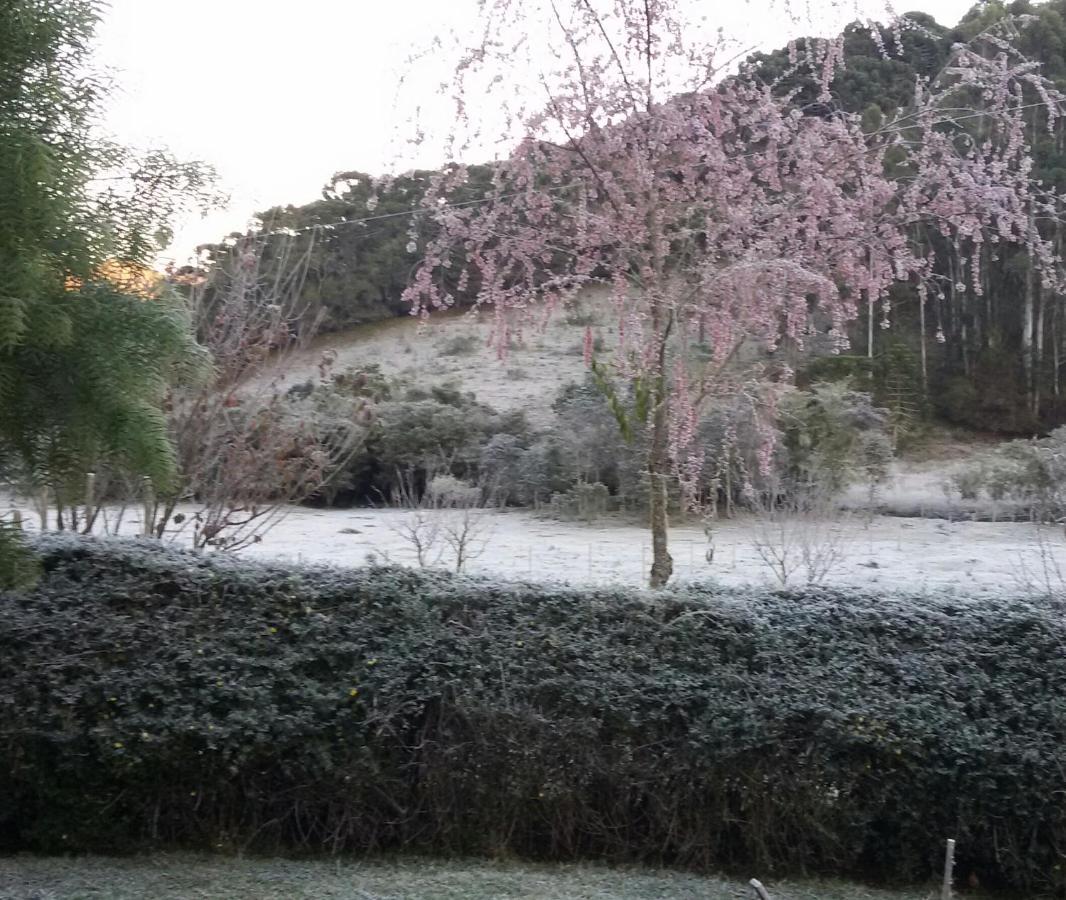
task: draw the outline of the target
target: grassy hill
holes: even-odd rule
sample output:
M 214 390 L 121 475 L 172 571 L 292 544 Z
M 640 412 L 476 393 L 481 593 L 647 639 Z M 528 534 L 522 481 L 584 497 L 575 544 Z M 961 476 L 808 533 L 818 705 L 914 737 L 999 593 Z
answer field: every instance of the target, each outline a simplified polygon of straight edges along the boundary
M 272 375 L 285 387 L 317 378 L 324 353 L 334 357 L 334 371 L 378 366 L 385 375 L 423 386 L 451 383 L 501 411 L 523 409 L 533 423 L 541 423 L 551 416 L 551 405 L 563 384 L 584 379 L 583 338 L 590 326 L 597 341 L 597 357 L 608 358 L 617 340 L 617 327 L 605 305 L 591 295 L 578 305 L 547 318 L 538 310 L 502 356 L 492 340 L 492 312 L 438 312 L 425 321 L 411 316 L 386 320 L 320 336 L 295 353 Z

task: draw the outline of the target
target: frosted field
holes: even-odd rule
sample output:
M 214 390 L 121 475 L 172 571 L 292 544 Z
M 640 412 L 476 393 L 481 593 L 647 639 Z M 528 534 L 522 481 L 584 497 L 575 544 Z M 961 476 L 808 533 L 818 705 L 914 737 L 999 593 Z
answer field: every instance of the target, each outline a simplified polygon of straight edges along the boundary
M 784 559 L 790 586 L 806 583 L 812 562 L 822 584 L 859 585 L 889 590 L 919 591 L 929 588 L 1006 593 L 1027 590 L 1052 590 L 1066 595 L 1066 533 L 1061 525 L 1038 526 L 1011 518 L 1021 517 L 1018 509 L 988 501 L 966 502 L 944 487 L 957 460 L 895 463 L 890 480 L 878 490 L 871 508 L 868 491 L 858 486 L 842 498 L 842 510 L 829 521 L 766 523 L 746 515 L 713 523 L 713 561 L 707 562 L 708 541 L 700 523 L 676 524 L 670 533 L 676 580 L 714 580 L 729 585 L 782 583 L 772 563 Z M 606 516 L 593 524 L 555 520 L 529 510 L 475 511 L 467 572 L 524 580 L 548 580 L 577 584 L 643 584 L 650 564 L 650 535 L 638 519 Z M 395 509 L 317 509 L 293 506 L 263 540 L 241 552 L 250 557 L 357 567 L 372 557 L 381 561 L 414 566 L 418 559 L 407 535 L 413 513 Z M 439 536 L 424 558 L 444 568 L 453 567 L 455 555 Z M 124 514 L 122 534 L 140 533 L 140 509 L 131 506 Z M 28 530 L 35 527 L 36 515 L 20 504 Z M 189 532 L 169 536 L 177 546 L 190 544 Z M 0 498 L 0 512 L 15 505 L 11 498 Z
M 1066 579 L 1066 541 L 1060 528 L 1041 528 L 1025 523 L 959 522 L 878 516 L 871 519 L 855 514 L 830 523 L 772 526 L 741 519 L 720 522 L 715 526 L 713 563 L 706 562 L 707 541 L 700 526 L 676 526 L 671 535 L 676 577 L 683 580 L 714 579 L 726 584 L 777 584 L 776 576 L 759 551 L 779 554 L 788 546 L 797 560 L 808 546 L 810 554 L 833 557 L 824 584 L 862 585 L 901 590 L 950 587 L 965 591 L 1010 591 L 1044 584 L 1047 578 L 1060 587 L 1056 566 Z M 521 511 L 484 512 L 474 550 L 481 552 L 468 563 L 467 571 L 518 579 L 551 580 L 577 584 L 604 583 L 642 584 L 651 560 L 649 534 L 638 525 L 619 522 L 589 526 L 543 519 Z M 416 556 L 401 532 L 409 514 L 398 510 L 321 511 L 297 509 L 247 554 L 261 557 L 354 566 L 362 564 L 371 553 L 383 561 L 413 565 Z M 789 583 L 798 585 L 806 580 L 806 570 L 800 565 Z M 452 559 L 448 549 L 443 549 L 442 566 Z
M 780 583 L 763 555 L 783 557 L 793 570 L 789 583 L 796 586 L 808 580 L 802 558 L 805 553 L 827 570 L 823 584 L 860 585 L 907 591 L 946 587 L 968 592 L 1009 592 L 1037 587 L 1066 588 L 1066 541 L 1061 527 L 1015 522 L 950 521 L 845 513 L 833 521 L 766 524 L 747 518 L 718 521 L 714 527 L 714 562 L 706 562 L 707 540 L 699 524 L 677 526 L 670 532 L 676 579 L 715 580 L 728 585 Z M 548 580 L 578 584 L 642 584 L 650 562 L 650 535 L 639 523 L 605 518 L 595 525 L 558 521 L 517 510 L 477 512 L 467 572 L 527 580 Z M 371 556 L 383 562 L 413 565 L 417 558 L 404 532 L 412 513 L 389 509 L 316 510 L 296 507 L 259 543 L 241 552 L 248 557 L 359 567 Z M 446 568 L 454 561 L 451 550 L 439 539 L 427 557 Z M 125 516 L 123 534 L 139 533 L 139 514 L 132 508 Z M 173 536 L 175 546 L 188 545 L 188 536 Z M 26 511 L 26 527 L 32 530 L 34 518 Z

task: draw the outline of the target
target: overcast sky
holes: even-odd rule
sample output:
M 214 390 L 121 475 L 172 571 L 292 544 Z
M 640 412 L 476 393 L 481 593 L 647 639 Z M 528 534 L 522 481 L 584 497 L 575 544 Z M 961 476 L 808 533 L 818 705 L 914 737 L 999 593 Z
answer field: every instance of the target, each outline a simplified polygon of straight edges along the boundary
M 243 228 L 254 213 L 274 205 L 314 200 L 332 172 L 349 169 L 380 173 L 393 165 L 409 132 L 405 116 L 419 103 L 441 108 L 430 87 L 447 75 L 432 55 L 410 69 L 405 60 L 451 29 L 470 32 L 476 0 L 111 0 L 99 34 L 98 60 L 113 72 L 118 88 L 109 113 L 108 128 L 123 141 L 140 146 L 164 144 L 180 156 L 202 159 L 216 166 L 232 199 L 228 210 L 180 228 L 170 255 L 183 259 L 197 242 L 218 239 L 230 230 Z M 691 0 L 697 15 L 706 15 L 743 45 L 772 50 L 797 33 L 831 30 L 861 14 L 883 16 L 885 0 L 807 0 L 800 27 L 768 0 Z M 920 9 L 953 26 L 974 0 L 912 0 L 905 9 Z M 403 74 L 422 87 L 397 90 Z M 436 159 L 413 159 L 422 165 L 434 165 Z

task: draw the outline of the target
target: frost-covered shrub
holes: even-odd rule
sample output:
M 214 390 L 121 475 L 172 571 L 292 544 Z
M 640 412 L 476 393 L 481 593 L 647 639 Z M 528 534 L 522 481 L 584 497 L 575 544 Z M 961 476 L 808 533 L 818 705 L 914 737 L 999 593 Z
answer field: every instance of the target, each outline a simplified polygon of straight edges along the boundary
M 594 522 L 609 510 L 610 494 L 605 484 L 596 483 L 579 483 L 565 492 L 552 493 L 550 506 L 552 515 L 561 519 L 579 519 L 588 523 Z
M 806 389 L 791 389 L 779 400 L 776 418 L 771 422 L 765 420 L 765 403 L 745 392 L 713 406 L 700 423 L 698 433 L 704 456 L 702 472 L 703 495 L 710 501 L 717 500 L 718 506 L 751 505 L 762 508 L 817 493 L 819 500 L 832 499 L 854 483 L 866 483 L 872 490 L 884 481 L 894 455 L 887 411 L 874 406 L 869 394 L 850 389 L 846 383 L 818 383 Z M 769 471 L 763 469 L 761 455 L 768 445 L 771 449 Z
M 336 491 L 336 500 L 340 502 L 380 501 L 390 498 L 399 490 L 420 495 L 434 476 L 447 475 L 471 483 L 479 483 L 483 448 L 496 436 L 513 437 L 518 444 L 528 443 L 528 426 L 522 412 L 502 413 L 453 387 L 434 386 L 427 389 L 411 389 L 400 399 L 388 399 L 376 404 L 363 446 L 352 459 L 344 475 L 345 489 Z
M 622 475 L 629 457 L 640 456 L 641 443 L 636 440 L 626 441 L 604 394 L 590 375 L 582 382 L 568 384 L 561 389 L 552 407 L 556 417 L 552 437 L 571 470 L 570 479 L 572 484 L 604 483 L 612 493 L 622 493 Z
M 460 356 L 474 354 L 484 342 L 474 334 L 462 334 L 449 336 L 438 347 L 438 351 L 441 356 Z
M 1031 511 L 1033 515 L 1043 519 L 1059 519 L 1066 516 L 1066 426 L 1041 439 L 1012 441 L 978 456 L 951 476 L 950 485 L 965 499 L 978 499 L 983 496 L 995 501 L 1014 503 Z
M 470 508 L 478 505 L 481 497 L 481 490 L 476 486 L 462 481 L 449 474 L 435 475 L 427 484 L 425 493 L 434 508 Z
M 889 417 L 887 410 L 875 407 L 869 394 L 853 390 L 844 382 L 816 383 L 806 390 L 789 392 L 782 401 L 779 422 L 783 433 L 782 476 L 789 491 L 815 491 L 824 496 L 833 497 L 858 480 L 875 488 L 887 477 L 889 464 L 893 455 L 892 444 L 888 435 Z
M 902 597 L 818 589 L 792 592 L 675 588 L 655 593 L 496 582 L 407 569 L 297 568 L 173 552 L 155 545 L 66 538 L 41 542 L 43 579 L 29 592 L 0 596 L 0 849 L 78 852 L 232 844 L 267 851 L 411 850 L 646 861 L 762 872 L 800 870 L 915 880 L 937 869 L 944 835 L 958 839 L 964 871 L 1027 892 L 1066 890 L 1059 849 L 1066 844 L 1066 808 L 1059 800 L 1066 753 L 1066 605 L 1026 598 Z

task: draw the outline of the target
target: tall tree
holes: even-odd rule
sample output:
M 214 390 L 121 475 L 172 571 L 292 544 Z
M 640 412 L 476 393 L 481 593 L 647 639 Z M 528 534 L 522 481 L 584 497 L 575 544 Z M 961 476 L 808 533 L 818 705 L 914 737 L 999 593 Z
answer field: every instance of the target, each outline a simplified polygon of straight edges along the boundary
M 472 280 L 478 284 L 477 302 L 494 308 L 501 349 L 516 321 L 537 303 L 553 310 L 592 282 L 609 284 L 617 315 L 619 340 L 613 374 L 630 383 L 635 415 L 648 423 L 647 468 L 653 553 L 649 582 L 655 588 L 668 582 L 673 568 L 668 546 L 667 489 L 671 476 L 691 485 L 700 456 L 692 447 L 700 410 L 731 387 L 731 365 L 755 352 L 772 353 L 784 339 L 803 344 L 820 331 L 840 347 L 860 302 L 889 319 L 889 288 L 900 279 L 926 283 L 931 265 L 912 240 L 916 224 L 926 222 L 968 254 L 972 274 L 984 240 L 1023 243 L 1041 263 L 1051 263 L 1050 248 L 1030 224 L 1029 212 L 1037 202 L 1025 132 L 1023 84 L 1040 91 L 1054 118 L 1061 98 L 1005 45 L 995 57 L 974 47 L 957 46 L 937 79 L 920 85 L 904 117 L 871 130 L 858 115 L 833 111 L 830 87 L 842 53 L 842 42 L 811 42 L 789 62 L 794 71 L 810 70 L 817 86 L 816 105 L 805 114 L 782 92 L 746 74 L 719 81 L 723 59 L 715 43 L 692 41 L 701 29 L 684 19 L 680 0 L 574 0 L 570 3 L 487 0 L 484 39 L 461 64 L 455 83 L 458 110 L 465 111 L 465 92 L 476 76 L 510 94 L 515 36 L 552 31 L 557 68 L 542 76 L 544 104 L 524 112 L 514 152 L 496 165 L 490 201 L 472 210 L 447 202 L 467 177 L 461 162 L 447 167 L 426 193 L 423 215 L 438 231 L 406 296 L 421 311 L 448 306 Z M 959 108 L 980 109 L 985 127 L 979 144 L 951 123 L 962 118 Z M 709 344 L 706 352 L 693 353 L 698 334 Z
M 163 152 L 139 154 L 101 139 L 97 121 L 107 86 L 92 73 L 90 43 L 101 8 L 95 0 L 9 0 L 0 5 L 0 461 L 6 475 L 26 479 L 36 488 L 48 488 L 58 508 L 56 524 L 69 525 L 62 511 L 71 506 L 89 468 L 104 465 L 163 482 L 172 475 L 174 461 L 161 408 L 168 381 L 204 362 L 179 299 L 165 290 L 133 295 L 100 273 L 106 259 L 121 269 L 148 262 L 167 238 L 166 225 L 181 209 L 214 199 L 211 172 L 196 164 L 179 164 Z

